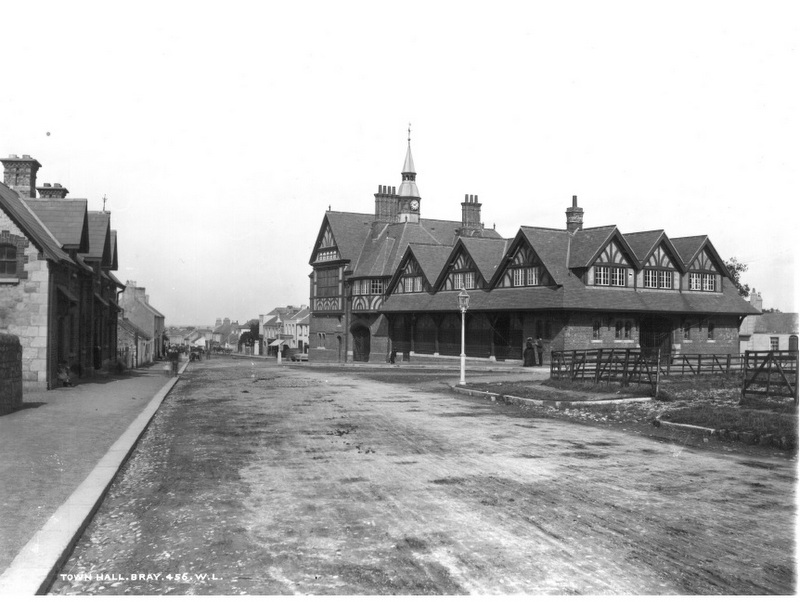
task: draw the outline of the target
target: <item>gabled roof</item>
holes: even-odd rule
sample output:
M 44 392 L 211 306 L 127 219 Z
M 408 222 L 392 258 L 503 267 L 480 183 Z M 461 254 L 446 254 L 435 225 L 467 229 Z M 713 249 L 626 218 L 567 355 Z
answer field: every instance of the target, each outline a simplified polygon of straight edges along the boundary
M 69 255 L 62 250 L 59 242 L 17 192 L 0 183 L 0 207 L 34 245 L 49 260 L 74 264 Z
M 451 252 L 451 248 L 446 246 L 435 244 L 410 243 L 400 259 L 392 277 L 387 285 L 386 291 L 392 291 L 395 287 L 402 274 L 402 268 L 410 258 L 413 258 L 419 266 L 427 282 L 432 285 L 438 278 Z
M 691 264 L 701 251 L 706 250 L 714 261 L 716 262 L 723 275 L 730 278 L 730 274 L 725 263 L 721 258 L 710 241 L 707 235 L 676 238 L 671 239 L 673 245 L 680 255 L 686 270 Z
M 463 245 L 469 255 L 472 259 L 484 280 L 488 283 L 493 277 L 504 257 L 507 249 L 512 241 L 505 239 L 488 239 L 467 237 L 458 239 Z
M 143 330 L 137 326 L 127 318 L 123 317 L 118 319 L 119 326 L 131 333 L 136 335 L 146 340 L 151 340 L 152 336 L 147 333 Z
M 111 263 L 110 270 L 118 270 L 117 240 L 117 230 L 110 230 L 111 238 Z
M 419 222 L 400 222 L 383 225 L 377 233 L 366 240 L 353 270 L 353 277 L 389 276 L 394 274 L 408 245 L 413 244 L 439 245 L 446 247 L 450 250 L 458 238 L 457 231 L 461 226 L 461 222 L 421 218 Z M 501 239 L 500 235 L 492 229 L 484 229 L 484 238 L 476 238 L 472 240 L 482 240 Z
M 88 211 L 89 235 L 89 252 L 82 254 L 85 259 L 96 261 L 100 261 L 102 267 L 107 267 L 111 265 L 110 221 L 110 214 L 106 212 Z
M 53 235 L 59 242 L 63 250 L 72 250 L 86 253 L 89 249 L 89 237 L 87 203 L 86 199 L 30 199 L 25 201 Z
M 567 265 L 572 239 L 567 231 L 548 228 L 542 228 L 522 226 L 518 235 L 524 236 L 554 281 L 558 285 L 562 284 L 569 274 Z
M 667 249 L 669 254 L 675 262 L 675 267 L 683 272 L 684 268 L 683 261 L 680 254 L 671 241 L 663 229 L 641 232 L 629 233 L 622 235 L 635 254 L 640 266 L 644 266 L 651 256 L 663 244 Z
M 356 259 L 365 239 L 369 232 L 374 215 L 368 214 L 327 211 L 320 228 L 317 239 L 313 247 L 309 263 L 313 264 L 317 249 L 324 235 L 327 226 L 329 226 L 341 258 L 351 262 Z
M 616 238 L 622 249 L 629 257 L 635 266 L 639 268 L 636 255 L 615 225 L 578 230 L 572 236 L 570 247 L 568 264 L 570 268 L 582 268 L 589 267 L 597 258 L 611 241 Z

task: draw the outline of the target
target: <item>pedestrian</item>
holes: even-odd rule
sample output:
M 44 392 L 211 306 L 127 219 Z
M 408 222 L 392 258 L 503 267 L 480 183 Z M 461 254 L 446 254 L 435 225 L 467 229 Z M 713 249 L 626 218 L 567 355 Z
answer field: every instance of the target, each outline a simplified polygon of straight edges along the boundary
M 168 354 L 168 357 L 171 363 L 171 371 L 173 376 L 177 376 L 178 372 L 179 356 L 179 350 L 175 347 L 171 347 Z
M 523 367 L 531 367 L 535 365 L 535 351 L 533 346 L 532 339 L 529 337 L 527 340 L 526 347 L 523 353 Z
M 538 359 L 538 365 L 541 366 L 543 365 L 543 341 L 540 335 L 536 340 L 535 347 L 536 345 L 536 352 Z
M 390 362 L 391 364 L 395 364 L 396 360 L 396 356 L 397 354 L 396 350 L 392 350 L 390 356 Z
M 62 386 L 69 387 L 75 386 L 72 382 L 70 372 L 68 367 L 66 363 L 61 363 L 58 367 L 57 377 Z

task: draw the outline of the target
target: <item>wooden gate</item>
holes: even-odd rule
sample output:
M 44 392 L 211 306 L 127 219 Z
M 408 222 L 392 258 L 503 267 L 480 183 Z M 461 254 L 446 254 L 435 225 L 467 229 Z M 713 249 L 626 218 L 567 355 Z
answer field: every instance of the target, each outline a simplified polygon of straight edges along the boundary
M 796 405 L 798 401 L 798 351 L 746 351 L 744 361 L 742 395 L 752 394 L 785 397 L 792 397 Z

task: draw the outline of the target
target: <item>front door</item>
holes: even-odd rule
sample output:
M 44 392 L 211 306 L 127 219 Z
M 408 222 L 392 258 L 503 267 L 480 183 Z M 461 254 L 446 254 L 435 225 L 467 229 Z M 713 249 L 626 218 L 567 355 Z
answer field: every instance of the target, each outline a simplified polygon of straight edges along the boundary
M 642 352 L 648 355 L 656 355 L 660 349 L 662 358 L 668 358 L 671 352 L 672 338 L 672 326 L 670 320 L 657 316 L 650 316 L 643 318 L 640 322 L 640 345 Z
M 370 348 L 370 333 L 369 329 L 363 326 L 356 326 L 352 329 L 353 343 L 353 361 L 360 362 L 366 362 L 369 360 Z

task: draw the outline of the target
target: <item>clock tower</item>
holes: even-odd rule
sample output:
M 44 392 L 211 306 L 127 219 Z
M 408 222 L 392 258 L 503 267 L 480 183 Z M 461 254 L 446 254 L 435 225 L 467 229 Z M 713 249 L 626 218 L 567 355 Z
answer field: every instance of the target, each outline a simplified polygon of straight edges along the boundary
M 411 129 L 409 123 L 408 136 L 408 145 L 407 152 L 402 172 L 402 179 L 401 184 L 398 190 L 398 206 L 397 221 L 418 223 L 420 218 L 420 197 L 416 182 L 416 173 L 411 152 L 410 143 L 410 133 Z

